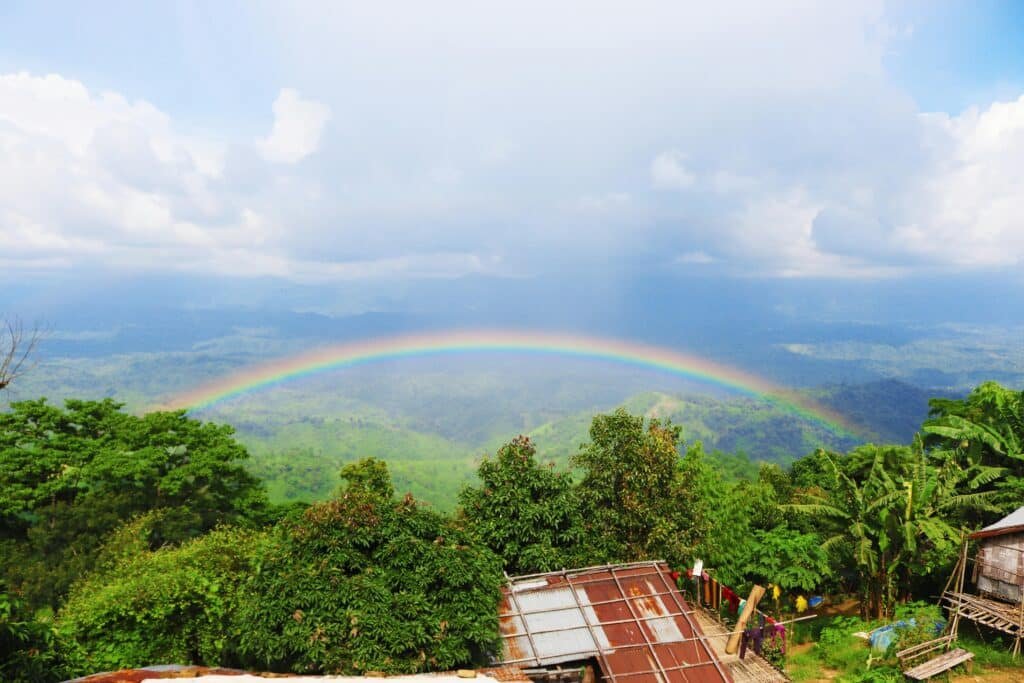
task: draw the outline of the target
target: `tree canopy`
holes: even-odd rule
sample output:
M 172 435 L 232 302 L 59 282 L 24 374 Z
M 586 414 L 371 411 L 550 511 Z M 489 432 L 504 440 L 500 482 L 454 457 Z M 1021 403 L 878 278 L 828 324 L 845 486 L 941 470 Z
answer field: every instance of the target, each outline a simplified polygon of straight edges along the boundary
M 87 571 L 104 536 L 137 514 L 156 509 L 167 510 L 153 536 L 154 547 L 195 537 L 222 523 L 258 523 L 268 513 L 264 486 L 242 467 L 247 451 L 233 439 L 230 426 L 205 423 L 187 417 L 183 411 L 150 413 L 140 417 L 122 412 L 121 405 L 109 399 L 101 401 L 67 401 L 63 410 L 42 400 L 13 403 L 10 412 L 0 414 L 0 540 L 4 543 L 0 570 L 32 605 L 57 605 L 74 579 Z
M 513 575 L 554 570 L 572 566 L 581 550 L 583 529 L 579 502 L 570 473 L 556 471 L 553 465 L 538 463 L 535 446 L 529 438 L 520 436 L 500 448 L 494 458 L 483 458 L 478 469 L 479 486 L 466 486 L 458 497 L 468 530 L 503 560 L 506 570 Z
M 610 562 L 663 558 L 679 569 L 701 557 L 717 578 L 741 593 L 753 582 L 770 583 L 791 594 L 853 591 L 867 616 L 889 617 L 899 604 L 937 592 L 953 563 L 964 533 L 1007 513 L 1024 481 L 1020 393 L 987 383 L 963 399 L 935 401 L 921 437 L 906 445 L 862 445 L 844 454 L 818 450 L 785 467 L 762 463 L 755 476 L 738 480 L 698 443 L 685 444 L 678 426 L 619 410 L 596 417 L 569 470 L 542 462 L 535 443 L 517 436 L 480 461 L 476 483 L 462 489 L 458 513 L 446 516 L 398 492 L 387 463 L 370 457 L 346 465 L 330 500 L 282 509 L 268 509 L 262 484 L 242 468 L 247 454 L 227 426 L 203 423 L 176 411 L 130 416 L 114 401 L 69 401 L 60 409 L 42 400 L 17 403 L 0 420 L 0 675 L 11 681 L 51 681 L 98 670 L 174 661 L 304 673 L 420 672 L 472 665 L 499 648 L 496 608 L 504 575 Z

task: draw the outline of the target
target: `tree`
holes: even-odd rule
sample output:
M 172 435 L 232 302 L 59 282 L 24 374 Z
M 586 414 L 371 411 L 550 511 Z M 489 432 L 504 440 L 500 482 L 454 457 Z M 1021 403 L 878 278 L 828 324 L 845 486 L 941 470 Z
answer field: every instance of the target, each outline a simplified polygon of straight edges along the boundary
M 741 566 L 745 574 L 757 583 L 775 583 L 785 590 L 797 590 L 806 592 L 818 589 L 832 576 L 832 571 L 828 555 L 817 534 L 797 532 L 783 523 L 769 530 L 752 533 L 740 548 L 743 555 Z
M 374 496 L 386 501 L 392 500 L 395 494 L 394 487 L 387 465 L 384 461 L 370 457 L 347 465 L 342 468 L 340 475 L 344 483 L 340 489 L 338 495 L 343 496 L 347 493 L 356 493 Z
M 267 520 L 266 490 L 240 465 L 249 455 L 232 437 L 232 428 L 190 419 L 181 411 L 152 413 L 139 417 L 121 412 L 121 405 L 108 399 L 103 401 L 67 401 L 63 410 L 40 400 L 14 403 L 9 413 L 0 414 L 0 538 L 13 551 L 0 558 L 0 569 L 34 608 L 46 604 L 56 606 L 74 579 L 89 571 L 103 537 L 129 518 L 152 509 L 167 510 L 153 538 L 154 546 L 193 538 L 221 523 L 261 524 Z
M 26 330 L 20 318 L 14 317 L 0 319 L 0 390 L 7 388 L 10 384 L 27 370 L 26 362 L 33 354 L 42 336 L 38 326 Z
M 397 502 L 358 487 L 331 501 L 312 505 L 300 516 L 280 522 L 255 556 L 256 570 L 246 582 L 237 618 L 241 654 L 246 665 L 262 669 L 311 673 L 361 673 L 372 670 L 401 673 L 451 669 L 481 661 L 499 647 L 497 607 L 503 578 L 500 559 L 444 517 L 419 505 L 409 496 Z
M 855 566 L 861 591 L 861 613 L 879 618 L 891 615 L 898 597 L 909 598 L 913 580 L 947 565 L 959 547 L 961 532 L 955 525 L 956 510 L 985 505 L 986 494 L 975 492 L 976 484 L 954 462 L 934 460 L 924 449 L 919 439 L 911 446 L 866 446 L 856 449 L 843 459 L 824 454 L 824 460 L 832 474 L 823 492 L 805 493 L 801 502 L 783 506 L 790 510 L 809 515 L 821 524 L 824 538 L 823 548 L 832 553 L 838 566 Z
M 671 519 L 672 489 L 679 459 L 680 431 L 678 427 L 655 420 L 646 421 L 643 416 L 633 416 L 621 408 L 610 414 L 598 415 L 593 420 L 589 431 L 590 439 L 572 459 L 573 465 L 583 470 L 583 477 L 579 484 L 589 542 L 595 554 L 594 561 L 631 560 L 646 557 L 651 549 L 650 538 Z
M 528 437 L 520 436 L 498 449 L 494 459 L 484 458 L 478 469 L 479 486 L 463 488 L 459 496 L 462 516 L 469 531 L 504 560 L 506 571 L 516 574 L 548 571 L 572 566 L 574 557 L 581 551 L 582 525 L 579 507 L 570 473 L 556 471 L 551 464 L 545 465 L 537 462 L 535 445 Z
M 952 459 L 961 467 L 967 470 L 982 490 L 995 490 L 999 492 L 992 497 L 992 509 L 989 514 L 966 520 L 973 525 L 987 523 L 1018 508 L 1024 495 L 1024 392 L 1006 388 L 995 382 L 986 382 L 976 387 L 965 399 L 934 399 L 930 400 L 930 417 L 922 426 L 926 445 L 939 457 Z
M 583 512 L 587 551 L 591 562 L 628 561 L 649 558 L 662 558 L 677 564 L 691 560 L 696 549 L 706 537 L 712 517 L 707 506 L 714 487 L 708 476 L 699 444 L 688 451 L 685 458 L 680 456 L 681 436 L 679 427 L 656 419 L 649 420 L 620 409 L 610 414 L 596 416 L 591 425 L 590 440 L 571 461 L 584 472 L 577 488 Z

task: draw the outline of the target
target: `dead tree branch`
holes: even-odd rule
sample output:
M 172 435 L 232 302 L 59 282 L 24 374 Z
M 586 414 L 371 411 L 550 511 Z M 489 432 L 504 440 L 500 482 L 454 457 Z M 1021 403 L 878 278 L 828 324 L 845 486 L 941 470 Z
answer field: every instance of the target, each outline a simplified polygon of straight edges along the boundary
M 12 317 L 3 319 L 0 329 L 0 390 L 7 388 L 11 383 L 26 372 L 30 366 L 25 363 L 34 353 L 42 337 L 42 332 L 37 324 L 27 330 L 20 318 Z

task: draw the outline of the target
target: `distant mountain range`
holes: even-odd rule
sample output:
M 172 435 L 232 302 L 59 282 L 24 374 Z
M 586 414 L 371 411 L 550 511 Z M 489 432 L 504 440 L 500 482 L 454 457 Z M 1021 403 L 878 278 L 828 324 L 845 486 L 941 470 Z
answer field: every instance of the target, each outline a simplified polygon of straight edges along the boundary
M 267 478 L 276 499 L 323 497 L 335 487 L 339 465 L 365 455 L 388 459 L 398 485 L 447 508 L 452 505 L 458 488 L 471 477 L 478 459 L 519 433 L 534 437 L 543 457 L 563 464 L 585 438 L 592 415 L 618 407 L 679 423 L 688 442 L 701 440 L 707 449 L 741 457 L 720 456 L 739 476 L 753 472 L 752 461 L 786 462 L 821 446 L 843 451 L 863 441 L 908 442 L 926 416 L 929 397 L 959 395 L 986 378 L 1024 386 L 1024 356 L 1019 329 L 831 323 L 763 316 L 743 321 L 709 314 L 708 323 L 696 326 L 665 318 L 654 325 L 639 316 L 631 321 L 635 334 L 622 337 L 689 351 L 796 387 L 861 427 L 857 435 L 841 434 L 770 404 L 682 378 L 614 363 L 507 353 L 389 361 L 310 377 L 216 405 L 196 415 L 232 424 L 253 453 L 252 468 Z M 340 316 L 283 310 L 147 307 L 138 304 L 121 311 L 84 309 L 65 313 L 51 328 L 34 369 L 6 398 L 114 397 L 140 412 L 170 396 L 253 364 L 333 343 L 417 331 L 447 329 L 491 318 L 455 311 L 442 316 L 413 312 L 385 312 Z M 623 317 L 620 310 L 616 324 L 581 328 L 587 333 L 613 335 Z

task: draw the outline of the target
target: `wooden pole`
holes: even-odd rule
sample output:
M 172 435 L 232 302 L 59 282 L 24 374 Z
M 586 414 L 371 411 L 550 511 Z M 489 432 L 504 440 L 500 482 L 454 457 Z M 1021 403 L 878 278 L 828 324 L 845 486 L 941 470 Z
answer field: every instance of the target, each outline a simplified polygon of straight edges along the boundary
M 765 593 L 765 589 L 759 585 L 754 585 L 746 602 L 745 606 L 727 643 L 725 650 L 726 654 L 735 654 L 739 647 L 741 637 L 748 621 L 755 611 L 758 603 Z
M 950 644 L 958 638 L 958 629 L 961 611 L 962 611 L 964 583 L 967 563 L 967 553 L 968 541 L 966 536 L 963 541 L 956 571 L 957 579 L 956 588 L 957 596 L 956 607 L 951 621 L 950 630 L 951 637 Z
M 1019 605 L 1017 630 L 1012 657 L 1015 659 L 1019 654 L 1021 649 L 1022 629 L 1024 626 L 1024 581 L 1021 577 L 1021 573 L 1024 573 L 1024 555 L 1018 549 L 1018 597 Z

